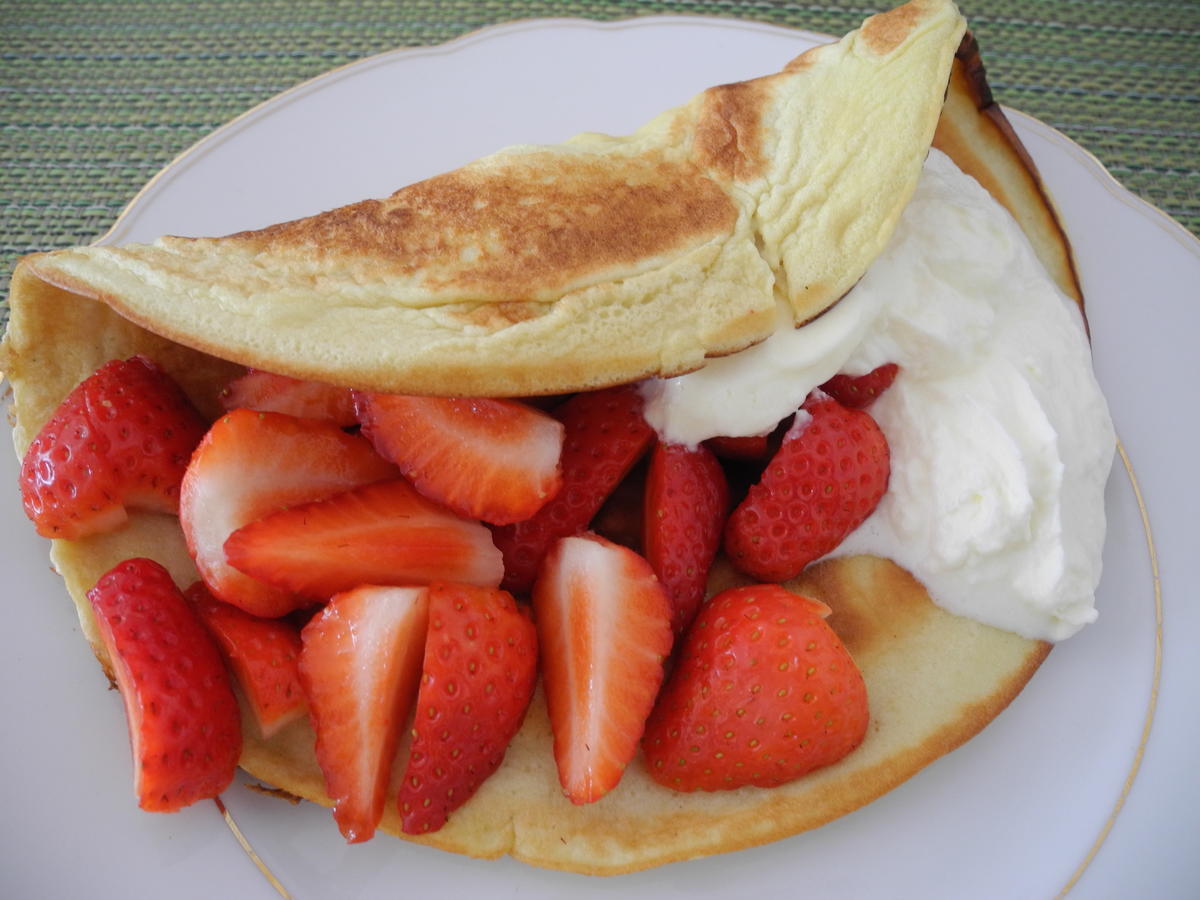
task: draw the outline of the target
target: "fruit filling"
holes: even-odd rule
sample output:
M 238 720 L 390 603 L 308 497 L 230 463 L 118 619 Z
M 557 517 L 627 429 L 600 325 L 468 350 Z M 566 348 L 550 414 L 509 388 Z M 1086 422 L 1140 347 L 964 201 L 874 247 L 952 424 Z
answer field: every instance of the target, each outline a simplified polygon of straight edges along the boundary
M 550 410 L 510 400 L 431 398 L 368 394 L 251 371 L 222 392 L 228 411 L 212 424 L 160 441 L 161 419 L 122 411 L 113 426 L 148 448 L 140 467 L 156 473 L 181 456 L 191 460 L 154 483 L 179 498 L 180 524 L 201 579 L 182 595 L 163 570 L 131 577 L 154 564 L 135 560 L 101 582 L 96 598 L 109 596 L 118 578 L 124 602 L 173 603 L 171 616 L 192 622 L 188 646 L 207 655 L 204 690 L 221 694 L 202 715 L 228 715 L 233 703 L 224 664 L 264 739 L 307 715 L 336 824 L 349 843 L 371 838 L 389 801 L 396 804 L 404 832 L 420 834 L 439 829 L 501 764 L 541 678 L 562 791 L 574 804 L 593 803 L 618 786 L 628 765 L 644 764 L 659 782 L 678 791 L 778 784 L 839 759 L 861 742 L 867 719 L 865 689 L 851 657 L 820 616 L 828 607 L 778 586 L 835 546 L 869 514 L 888 485 L 888 448 L 882 434 L 862 407 L 888 388 L 894 370 L 818 390 L 773 436 L 689 446 L 661 441 L 644 419 L 637 385 L 576 394 Z M 72 455 L 53 451 L 84 393 L 105 409 L 130 393 L 111 379 L 114 367 L 149 373 L 162 392 L 183 394 L 148 361 L 109 364 L 74 392 L 34 445 L 22 482 L 28 490 L 74 477 Z M 141 683 L 124 674 L 132 663 L 170 674 L 174 653 L 147 654 L 123 640 L 118 618 L 99 604 L 107 648 L 126 696 L 136 755 L 158 739 L 132 700 Z M 225 788 L 241 734 L 224 722 L 219 771 L 176 787 L 142 763 L 137 788 L 148 808 L 175 808 Z M 706 600 L 710 569 L 722 550 L 747 579 L 765 582 Z M 56 506 L 62 522 L 86 519 L 88 510 L 68 497 Z M 592 531 L 618 519 L 635 525 L 606 536 Z M 149 623 L 140 642 L 173 640 Z M 217 725 L 200 718 L 191 726 L 211 735 Z

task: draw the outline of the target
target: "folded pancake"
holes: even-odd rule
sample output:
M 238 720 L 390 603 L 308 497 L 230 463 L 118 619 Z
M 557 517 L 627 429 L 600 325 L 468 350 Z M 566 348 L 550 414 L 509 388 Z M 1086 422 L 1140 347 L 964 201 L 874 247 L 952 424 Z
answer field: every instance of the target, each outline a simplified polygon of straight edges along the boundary
M 851 287 L 884 245 L 914 188 L 937 121 L 951 62 L 965 25 L 950 0 L 917 0 L 869 20 L 843 40 L 802 54 L 779 74 L 707 90 L 683 106 L 663 114 L 627 138 L 584 134 L 563 145 L 512 147 L 457 170 L 401 189 L 386 199 L 365 201 L 300 220 L 216 239 L 162 238 L 152 244 L 59 251 L 28 261 L 40 278 L 78 294 L 102 300 L 132 321 L 198 350 L 269 371 L 384 391 L 454 395 L 526 395 L 592 388 L 696 369 L 706 357 L 736 351 L 765 338 L 773 328 L 776 292 L 791 304 L 797 324 L 818 315 Z
M 908 573 L 884 559 L 858 557 L 818 563 L 789 586 L 823 599 L 834 611 L 830 621 L 864 672 L 873 720 L 863 745 L 842 761 L 782 787 L 680 795 L 652 782 L 636 759 L 617 789 L 596 804 L 577 808 L 564 798 L 558 784 L 544 702 L 538 694 L 502 766 L 439 832 L 411 840 L 478 857 L 512 856 L 540 866 L 606 875 L 756 845 L 821 825 L 878 797 L 978 732 L 1017 695 L 1051 648 L 944 612 Z M 214 247 L 232 247 L 260 262 L 296 259 L 299 237 L 354 215 L 375 215 L 365 208 L 214 242 L 169 241 L 126 252 L 94 249 L 34 257 L 18 266 L 11 289 L 12 323 L 2 348 L 2 363 L 14 389 L 14 440 L 20 453 L 73 386 L 108 359 L 144 353 L 164 365 L 202 409 L 215 415 L 218 390 L 249 361 L 297 373 L 271 358 L 203 353 L 205 328 L 223 336 L 226 318 L 246 317 L 264 328 L 269 304 L 283 303 L 311 272 L 273 296 L 240 300 L 265 309 L 232 314 L 228 270 L 206 289 L 200 274 L 221 266 L 204 260 Z M 960 45 L 937 143 L 1017 216 L 1063 290 L 1078 297 L 1068 246 L 1029 161 L 987 91 L 975 44 L 969 37 Z M 149 556 L 165 564 L 182 587 L 197 579 L 177 522 L 171 517 L 134 513 L 127 529 L 77 542 L 53 541 L 52 558 L 77 605 L 84 631 L 102 663 L 106 663 L 84 594 L 105 570 L 129 556 Z M 764 285 L 784 271 L 798 320 L 811 315 L 849 286 L 840 266 L 866 265 L 882 234 L 847 241 L 785 236 L 768 222 L 754 225 L 779 255 L 763 274 Z M 308 721 L 300 721 L 264 742 L 248 718 L 242 767 L 268 784 L 328 805 Z M 510 347 L 503 304 L 478 303 L 428 309 L 429 322 L 447 323 L 470 305 L 485 324 L 447 340 Z M 820 279 L 799 273 L 789 249 L 826 244 L 848 251 L 827 272 L 825 293 L 807 306 Z M 188 309 L 216 303 L 221 323 L 178 324 L 192 314 L 133 308 L 143 275 L 155 292 Z M 857 37 L 816 54 L 806 54 L 789 72 L 818 71 L 830 55 L 860 55 L 868 68 L 876 56 L 870 23 Z M 416 362 L 394 386 L 466 392 L 478 385 L 460 364 L 444 382 Z M 323 356 L 304 374 L 356 383 L 357 372 Z M 888 35 L 914 21 L 927 30 L 930 4 L 891 14 Z M 718 99 L 767 89 L 754 82 L 702 95 L 689 116 Z M 588 288 L 573 288 L 537 315 L 548 320 L 590 293 Z M 849 209 L 841 200 L 819 218 L 818 231 L 837 231 Z M 665 267 L 670 268 L 705 245 L 720 259 L 731 242 L 706 238 Z M 433 297 L 427 276 L 412 276 L 397 293 Z M 738 577 L 721 562 L 711 575 L 712 590 L 737 582 Z M 388 804 L 382 828 L 398 834 L 400 823 L 394 804 Z M 839 144 L 834 156 L 815 169 L 847 163 L 848 144 Z M 530 368 L 501 387 L 529 389 Z M 474 172 L 518 164 L 501 155 Z M 154 318 L 155 330 L 145 329 L 124 315 Z M 657 256 L 648 270 L 629 280 L 657 278 Z M 911 77 L 904 61 L 888 78 Z M 668 126 L 658 122 L 644 133 L 655 138 Z M 750 228 L 749 213 L 742 209 L 736 227 Z M 594 137 L 582 143 L 593 154 L 602 142 Z M 790 152 L 772 142 L 769 158 Z M 607 382 L 617 370 L 605 369 L 596 381 Z M 680 113 L 671 113 L 668 125 L 680 128 Z M 770 254 L 753 251 L 760 268 Z M 575 375 L 553 385 L 584 383 Z M 773 203 L 791 208 L 782 191 Z M 615 147 L 606 159 L 626 159 Z M 734 177 L 745 158 L 732 159 Z M 907 197 L 911 184 L 894 187 Z M 721 280 L 722 290 L 742 282 Z

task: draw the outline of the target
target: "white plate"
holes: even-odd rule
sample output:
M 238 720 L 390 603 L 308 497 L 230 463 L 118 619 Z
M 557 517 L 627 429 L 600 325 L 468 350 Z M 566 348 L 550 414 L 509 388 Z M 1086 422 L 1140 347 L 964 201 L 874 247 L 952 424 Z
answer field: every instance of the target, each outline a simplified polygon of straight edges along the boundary
M 867 808 L 809 834 L 757 849 L 606 881 L 537 870 L 510 861 L 472 861 L 385 838 L 347 849 L 323 809 L 287 805 L 234 787 L 225 801 L 266 865 L 294 897 L 376 897 L 435 888 L 462 896 L 734 896 L 749 884 L 771 896 L 805 894 L 824 897 L 1055 897 L 1195 896 L 1200 887 L 1200 783 L 1190 759 L 1200 739 L 1196 700 L 1200 616 L 1185 584 L 1185 563 L 1197 555 L 1190 519 L 1199 504 L 1191 460 L 1197 441 L 1194 341 L 1200 330 L 1200 245 L 1173 222 L 1119 188 L 1090 156 L 1049 127 L 1017 113 L 1013 118 L 1061 207 L 1083 268 L 1098 370 L 1145 501 L 1119 460 L 1107 493 L 1110 522 L 1098 623 L 1056 650 L 1025 692 L 981 736 Z M 393 189 L 514 142 L 556 142 L 582 129 L 623 133 L 707 85 L 769 72 L 820 39 L 816 35 L 727 19 L 656 18 L 609 24 L 564 20 L 522 22 L 486 30 L 441 47 L 395 51 L 342 68 L 277 97 L 208 137 L 161 173 L 133 202 L 106 241 L 148 240 L 162 233 L 219 234 L 278 221 Z M 91 659 L 59 582 L 44 563 L 46 547 L 19 513 L 15 461 L 5 453 L 0 467 L 0 562 L 7 577 L 7 621 L 0 638 L 0 713 L 6 810 L 0 830 L 0 876 L 7 896 L 278 896 L 207 802 L 172 817 L 141 814 L 132 800 L 122 710 Z M 1148 510 L 1161 581 L 1156 576 L 1142 510 Z

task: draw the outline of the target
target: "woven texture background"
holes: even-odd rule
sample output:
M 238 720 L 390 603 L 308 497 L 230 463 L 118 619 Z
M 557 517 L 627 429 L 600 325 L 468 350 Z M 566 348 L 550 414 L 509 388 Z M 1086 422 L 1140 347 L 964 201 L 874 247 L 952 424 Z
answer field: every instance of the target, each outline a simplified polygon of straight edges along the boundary
M 219 125 L 274 94 L 330 68 L 398 46 L 434 45 L 491 23 L 531 17 L 572 16 L 606 20 L 673 12 L 751 19 L 841 35 L 880 6 L 840 0 L 804 4 L 774 0 L 685 0 L 681 2 L 601 2 L 597 0 L 354 0 L 98 0 L 74 2 L 0 0 L 0 284 L 6 288 L 14 260 L 28 252 L 86 243 L 104 233 L 136 191 L 172 158 Z M 1051 124 L 1095 154 L 1122 183 L 1200 235 L 1200 0 L 959 0 L 982 46 L 993 90 L 1000 101 Z

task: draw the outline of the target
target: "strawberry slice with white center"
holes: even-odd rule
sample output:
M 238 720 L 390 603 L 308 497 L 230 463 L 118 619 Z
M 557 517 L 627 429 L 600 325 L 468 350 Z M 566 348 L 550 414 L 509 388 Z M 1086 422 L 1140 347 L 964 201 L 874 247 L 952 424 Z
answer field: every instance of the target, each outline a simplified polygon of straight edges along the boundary
M 230 412 L 215 423 L 196 451 L 184 477 L 181 490 L 180 519 L 190 553 L 204 582 L 216 597 L 261 617 L 277 617 L 307 604 L 306 599 L 256 580 L 229 565 L 223 545 L 233 531 L 282 507 L 327 497 L 357 486 L 397 477 L 396 468 L 381 458 L 364 438 L 346 433 L 332 423 L 243 409 Z
M 333 816 L 347 842 L 354 843 L 371 839 L 382 815 L 393 757 L 416 692 L 421 669 L 428 615 L 427 589 L 365 586 L 336 596 L 303 628 L 300 674 L 309 703 L 316 737 L 316 755 L 333 807 Z
M 203 798 L 215 797 L 231 783 L 241 751 L 242 739 L 239 708 L 217 646 L 162 565 L 140 557 L 120 563 L 102 577 L 87 595 L 125 707 L 133 756 L 135 789 L 142 810 L 172 812 Z
M 559 463 L 563 440 L 563 426 L 547 414 L 519 402 L 498 399 L 425 397 L 355 392 L 363 432 L 384 456 L 394 462 L 422 493 L 467 517 L 504 525 L 529 518 L 558 492 L 561 482 Z
M 184 594 L 219 645 L 237 680 L 263 737 L 269 738 L 288 724 L 305 715 L 307 704 L 299 679 L 300 638 L 298 629 L 287 620 L 257 618 L 231 605 L 214 599 L 202 582 L 196 582 Z
M 244 375 L 229 383 L 218 398 L 224 409 L 230 411 L 241 408 L 282 413 L 298 417 L 326 420 L 343 427 L 356 425 L 358 421 L 351 390 L 321 382 L 301 380 L 261 370 L 251 369 Z
M 565 433 L 562 457 L 563 485 L 558 494 L 530 519 L 495 529 L 496 544 L 504 555 L 506 571 L 503 587 L 516 592 L 527 591 L 533 583 L 543 559 L 553 544 L 562 537 L 578 534 L 588 528 L 594 516 L 654 440 L 654 432 L 642 416 L 643 401 L 635 385 L 577 394 L 563 404 L 554 414 L 564 423 Z
M 420 834 L 441 829 L 450 814 L 474 795 L 479 786 L 500 766 L 508 745 L 520 726 L 533 693 L 537 672 L 537 646 L 535 628 L 526 611 L 516 605 L 511 595 L 501 590 L 442 583 L 429 587 L 429 625 L 410 754 L 397 799 L 405 833 Z
M 256 579 L 298 595 L 320 599 L 365 584 L 385 586 L 423 585 L 439 579 L 495 587 L 503 576 L 503 561 L 486 526 L 459 516 L 422 495 L 403 479 L 371 484 L 324 499 L 276 511 L 235 531 L 223 545 L 230 564 Z
M 177 384 L 150 360 L 139 356 L 107 363 L 73 389 L 31 443 L 24 457 L 20 480 L 25 511 L 43 537 L 76 540 L 92 534 L 115 530 L 125 524 L 130 508 L 174 514 L 178 511 L 180 483 L 192 453 L 204 434 L 207 425 Z
M 554 754 L 563 791 L 576 805 L 596 801 L 616 786 L 635 753 L 664 674 L 663 664 L 673 641 L 670 602 L 648 563 L 633 551 L 591 534 L 561 539 L 547 557 L 532 593 L 548 710 L 554 737 Z

